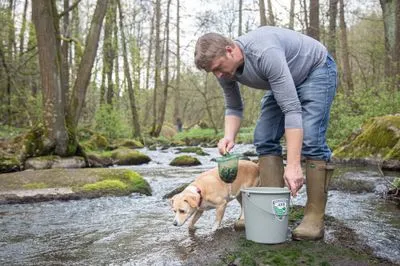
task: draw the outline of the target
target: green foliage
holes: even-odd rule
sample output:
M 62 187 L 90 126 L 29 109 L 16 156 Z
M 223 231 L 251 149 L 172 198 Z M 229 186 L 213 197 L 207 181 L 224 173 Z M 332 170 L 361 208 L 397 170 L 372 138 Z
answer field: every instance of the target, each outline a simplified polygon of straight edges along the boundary
M 393 182 L 392 183 L 392 184 L 395 188 L 400 189 L 400 178 L 398 177 L 396 178 L 395 178 Z
M 102 105 L 96 113 L 95 118 L 95 130 L 99 132 L 103 135 L 110 139 L 122 138 L 130 136 L 130 130 L 129 125 L 125 124 L 122 117 L 121 111 L 115 109 L 110 105 Z
M 0 138 L 5 138 L 5 139 L 14 137 L 23 133 L 27 130 L 23 128 L 18 128 L 6 125 L 1 125 L 0 123 Z
M 362 125 L 368 118 L 390 114 L 395 114 L 400 112 L 400 92 L 395 92 L 380 88 L 371 87 L 369 90 L 357 90 L 352 98 L 352 102 L 358 103 L 355 105 L 350 102 L 348 97 L 346 97 L 343 93 L 339 92 L 336 97 L 332 106 L 330 123 L 327 135 L 327 139 L 329 144 L 332 149 L 336 148 L 356 130 L 360 129 Z

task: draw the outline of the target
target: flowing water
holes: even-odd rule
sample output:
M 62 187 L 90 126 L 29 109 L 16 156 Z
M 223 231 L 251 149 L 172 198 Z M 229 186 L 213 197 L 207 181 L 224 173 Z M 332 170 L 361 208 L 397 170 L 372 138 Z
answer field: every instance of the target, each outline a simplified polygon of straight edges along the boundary
M 163 199 L 164 195 L 180 185 L 189 182 L 198 174 L 217 165 L 210 159 L 218 156 L 215 148 L 204 149 L 210 156 L 197 156 L 203 165 L 194 167 L 174 167 L 167 165 L 176 155 L 176 149 L 171 148 L 163 151 L 141 150 L 154 160 L 147 165 L 127 167 L 140 173 L 150 184 L 153 190 L 153 196 L 145 196 L 134 194 L 124 197 L 107 197 L 74 201 L 57 201 L 27 204 L 0 205 L 0 265 L 199 265 L 204 264 L 204 258 L 211 262 L 218 257 L 215 250 L 228 249 L 222 245 L 239 238 L 244 232 L 236 232 L 232 229 L 234 221 L 240 214 L 239 204 L 234 200 L 229 204 L 224 217 L 221 229 L 213 233 L 211 229 L 216 211 L 206 211 L 198 222 L 195 234 L 188 233 L 186 224 L 180 228 L 172 225 L 173 216 L 168 200 Z M 400 221 L 398 208 L 386 203 L 375 193 L 354 194 L 330 190 L 327 213 L 342 221 L 356 232 L 374 251 L 376 255 L 400 264 Z M 351 168 L 340 172 L 356 179 L 378 181 L 378 172 L 366 169 Z M 299 196 L 291 200 L 295 204 L 305 204 L 305 189 L 303 188 Z M 252 148 L 247 145 L 238 145 L 236 152 L 243 152 Z M 377 191 L 384 184 L 376 183 Z

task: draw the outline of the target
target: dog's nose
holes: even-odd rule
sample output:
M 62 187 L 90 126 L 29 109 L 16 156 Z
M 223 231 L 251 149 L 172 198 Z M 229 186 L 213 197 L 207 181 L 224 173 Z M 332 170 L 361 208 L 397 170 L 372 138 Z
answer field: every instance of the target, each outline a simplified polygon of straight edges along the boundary
M 178 224 L 176 220 L 173 222 L 174 227 L 175 226 L 179 225 Z

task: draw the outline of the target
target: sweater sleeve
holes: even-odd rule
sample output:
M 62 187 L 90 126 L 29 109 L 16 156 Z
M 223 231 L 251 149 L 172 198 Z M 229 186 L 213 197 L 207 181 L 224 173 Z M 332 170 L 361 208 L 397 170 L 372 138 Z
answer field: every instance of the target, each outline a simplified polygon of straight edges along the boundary
M 285 116 L 285 128 L 302 128 L 302 124 L 301 105 L 297 93 L 295 85 L 288 66 L 284 52 L 278 48 L 271 48 L 264 51 L 258 59 L 258 65 L 260 70 L 260 74 L 264 76 L 269 83 L 273 94 L 277 102 Z
M 222 78 L 218 78 L 218 81 L 221 86 L 223 90 L 225 102 L 225 115 L 233 115 L 242 118 L 243 116 L 243 102 L 241 96 L 240 90 L 237 81 Z

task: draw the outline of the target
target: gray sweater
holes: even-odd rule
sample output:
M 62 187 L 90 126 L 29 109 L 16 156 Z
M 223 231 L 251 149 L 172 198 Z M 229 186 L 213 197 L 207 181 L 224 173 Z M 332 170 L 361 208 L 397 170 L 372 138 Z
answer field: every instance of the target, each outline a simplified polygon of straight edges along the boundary
M 253 88 L 265 90 L 271 90 L 277 102 L 285 116 L 285 128 L 302 128 L 301 107 L 296 90 L 296 86 L 300 85 L 314 69 L 325 63 L 327 55 L 327 49 L 319 42 L 310 37 L 291 30 L 275 27 L 265 26 L 257 29 L 237 38 L 235 42 L 243 52 L 244 60 L 244 67 L 236 72 L 233 80 L 222 78 L 218 79 L 224 91 L 226 115 L 233 115 L 242 117 L 243 113 L 243 104 L 238 84 L 237 82 Z

